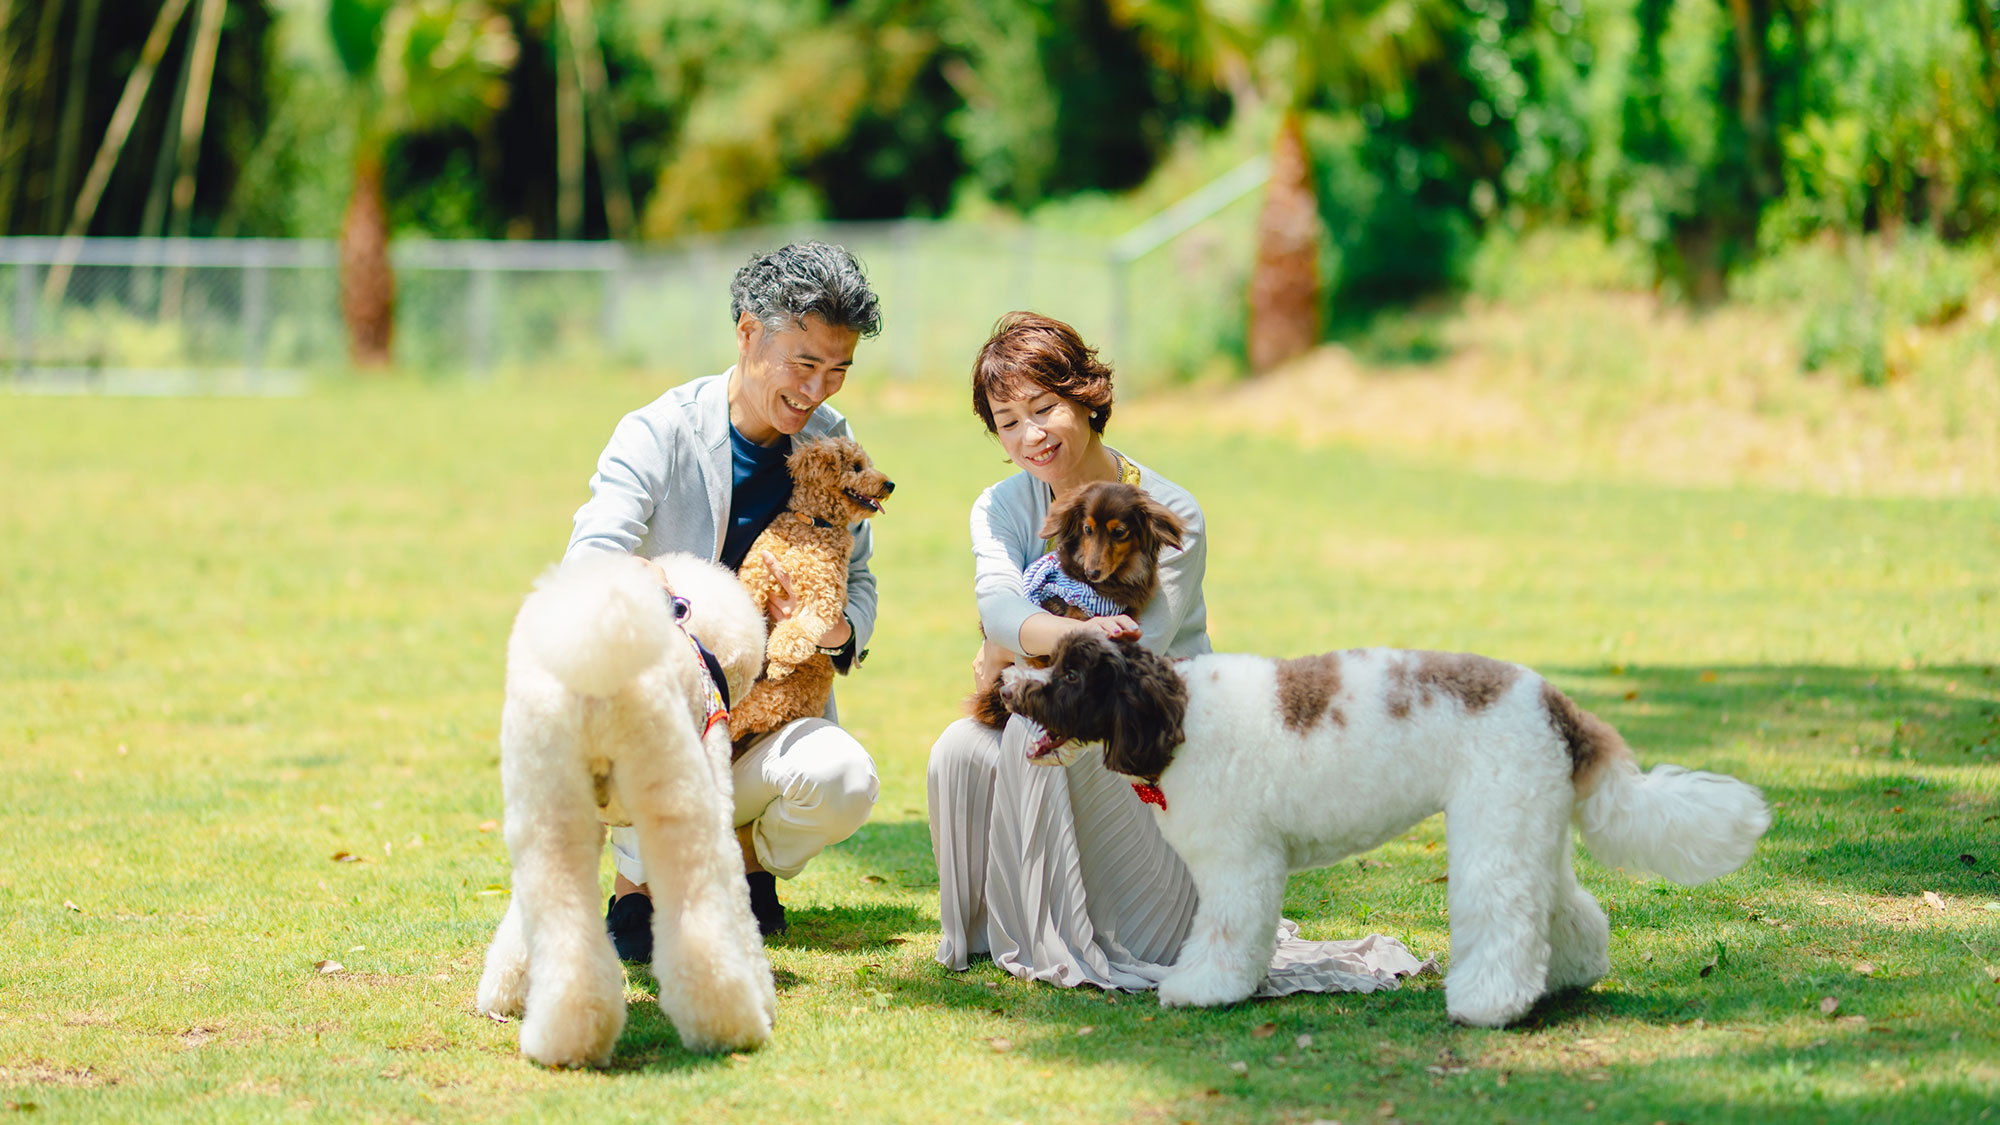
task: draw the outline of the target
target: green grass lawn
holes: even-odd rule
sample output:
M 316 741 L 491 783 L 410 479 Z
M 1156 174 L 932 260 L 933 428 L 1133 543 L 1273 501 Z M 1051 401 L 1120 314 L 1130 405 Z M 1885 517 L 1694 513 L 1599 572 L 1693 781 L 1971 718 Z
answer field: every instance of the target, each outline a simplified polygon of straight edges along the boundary
M 480 960 L 509 883 L 496 763 L 504 639 L 521 594 L 561 549 L 595 456 L 619 415 L 663 388 L 642 380 L 535 381 L 476 388 L 397 381 L 275 401 L 0 398 L 0 1112 L 64 1119 L 1067 1120 L 1977 1120 L 2000 1111 L 2000 515 L 1994 499 L 1832 499 L 1767 490 L 1481 474 L 1449 460 L 1295 442 L 1147 410 L 1117 420 L 1116 443 L 1204 498 L 1212 537 L 1208 592 L 1216 647 L 1288 655 L 1370 643 L 1478 651 L 1533 664 L 1624 731 L 1645 759 L 1727 770 L 1766 788 L 1776 825 L 1746 870 L 1702 889 L 1635 881 L 1582 859 L 1578 871 L 1613 919 L 1612 975 L 1502 1033 L 1453 1027 L 1435 977 L 1372 996 L 1296 997 L 1214 1012 L 1162 1012 L 1149 997 L 1022 985 L 985 964 L 955 975 L 933 963 L 936 909 L 922 786 L 929 743 L 956 714 L 975 640 L 964 517 L 976 491 L 1006 471 L 956 389 L 868 388 L 858 379 L 841 402 L 900 489 L 877 530 L 882 619 L 866 668 L 840 687 L 843 715 L 878 759 L 884 788 L 872 823 L 785 888 L 793 928 L 770 947 L 782 998 L 776 1039 L 750 1056 L 690 1056 L 651 1002 L 649 975 L 630 971 L 631 1020 L 610 1072 L 547 1072 L 517 1056 L 516 1028 L 472 1012 Z M 1312 937 L 1396 934 L 1420 952 L 1447 953 L 1442 823 L 1434 819 L 1368 857 L 1292 878 L 1286 909 Z

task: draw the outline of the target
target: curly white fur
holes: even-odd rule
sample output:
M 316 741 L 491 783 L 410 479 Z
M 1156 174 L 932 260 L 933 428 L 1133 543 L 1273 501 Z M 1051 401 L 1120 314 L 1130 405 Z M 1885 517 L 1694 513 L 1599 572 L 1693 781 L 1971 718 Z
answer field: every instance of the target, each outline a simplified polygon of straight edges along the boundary
M 597 893 L 604 818 L 632 820 L 652 883 L 658 1002 L 689 1049 L 745 1049 L 768 1040 L 775 1012 L 775 988 L 744 890 L 742 857 L 733 833 L 728 724 L 705 731 L 702 669 L 681 628 L 701 637 L 722 664 L 733 692 L 746 688 L 763 662 L 763 621 L 732 573 L 691 555 L 668 555 L 654 561 L 693 610 L 679 627 L 657 573 L 631 556 L 584 557 L 551 572 L 525 602 L 510 640 L 501 740 L 506 839 L 514 864 L 514 895 L 487 954 L 476 1005 L 488 1015 L 522 1015 L 522 1053 L 549 1066 L 606 1065 L 625 1022 L 624 976 L 603 925 Z

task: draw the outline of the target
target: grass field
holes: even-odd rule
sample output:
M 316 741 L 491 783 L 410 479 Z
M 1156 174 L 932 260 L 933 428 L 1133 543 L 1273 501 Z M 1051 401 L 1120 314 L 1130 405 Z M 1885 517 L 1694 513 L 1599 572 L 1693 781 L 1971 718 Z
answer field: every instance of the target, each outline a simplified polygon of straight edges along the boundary
M 1287 998 L 1218 1012 L 1162 1012 L 1146 997 L 1022 985 L 985 964 L 955 975 L 933 964 L 936 909 L 924 809 L 924 756 L 957 707 L 974 641 L 964 513 L 1003 461 L 951 390 L 867 387 L 859 377 L 840 402 L 901 488 L 877 530 L 883 613 L 870 661 L 840 689 L 843 714 L 879 761 L 884 789 L 872 823 L 785 888 L 793 928 L 771 946 L 782 998 L 777 1038 L 748 1057 L 685 1054 L 633 969 L 631 1021 L 610 1072 L 546 1072 L 517 1056 L 516 1031 L 471 1011 L 481 954 L 509 884 L 496 765 L 503 637 L 528 582 L 559 553 L 593 459 L 619 414 L 658 393 L 657 380 L 531 381 L 474 389 L 400 380 L 275 401 L 0 399 L 0 1109 L 61 1120 L 462 1119 L 880 1120 L 1971 1121 L 2000 1115 L 2000 515 L 1986 491 L 1947 499 L 1848 498 L 1585 473 L 1508 474 L 1455 457 L 1310 441 L 1234 425 L 1187 394 L 1116 418 L 1116 443 L 1204 498 L 1213 539 L 1208 588 L 1216 647 L 1289 655 L 1366 643 L 1476 650 L 1533 664 L 1626 733 L 1645 759 L 1725 770 L 1765 787 L 1776 825 L 1748 869 L 1692 890 L 1578 865 L 1613 920 L 1612 976 L 1503 1033 L 1453 1027 L 1435 977 L 1383 995 Z M 1311 937 L 1393 933 L 1421 952 L 1447 953 L 1442 826 L 1434 819 L 1368 857 L 1292 878 L 1286 908 Z

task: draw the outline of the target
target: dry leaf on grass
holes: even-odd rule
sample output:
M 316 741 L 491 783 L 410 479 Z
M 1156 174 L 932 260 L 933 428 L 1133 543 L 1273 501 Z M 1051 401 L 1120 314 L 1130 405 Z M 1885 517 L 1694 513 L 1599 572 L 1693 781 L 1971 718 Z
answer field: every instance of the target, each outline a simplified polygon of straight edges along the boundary
M 1936 892 L 1927 890 L 1923 892 L 1922 896 L 1924 901 L 1933 908 L 1941 912 L 1946 909 L 1945 904 L 1942 899 Z
M 1254 1027 L 1251 1031 L 1252 1038 L 1268 1038 L 1275 1034 L 1278 1026 L 1273 1022 L 1267 1022 Z
M 1823 1016 L 1831 1017 L 1838 1009 L 1840 1003 L 1837 997 L 1825 996 L 1819 1003 L 1819 1009 Z
M 489 819 L 479 823 L 477 827 L 478 831 L 485 833 L 494 831 L 499 828 L 499 822 L 493 819 Z
M 328 959 L 316 962 L 315 967 L 320 974 L 332 974 L 342 972 L 345 968 L 340 962 Z
M 1248 1063 L 1241 1061 L 1231 1061 L 1228 1065 L 1228 1069 L 1234 1074 L 1239 1077 L 1246 1077 L 1249 1070 Z
M 1312 1035 L 1302 1033 L 1295 1038 L 1295 1046 L 1302 1049 L 1310 1048 L 1313 1044 L 1314 1040 Z
M 1854 966 L 1854 972 L 1860 975 L 1869 976 L 1873 974 L 1877 971 L 1877 967 L 1871 962 L 1865 961 L 1859 961 Z
M 82 908 L 71 900 L 65 899 L 62 905 L 69 911 L 81 913 Z
M 997 1053 L 1003 1053 L 1012 1049 L 1013 1045 L 1012 1041 L 1005 1038 L 996 1037 L 987 1039 L 986 1041 L 991 1050 Z

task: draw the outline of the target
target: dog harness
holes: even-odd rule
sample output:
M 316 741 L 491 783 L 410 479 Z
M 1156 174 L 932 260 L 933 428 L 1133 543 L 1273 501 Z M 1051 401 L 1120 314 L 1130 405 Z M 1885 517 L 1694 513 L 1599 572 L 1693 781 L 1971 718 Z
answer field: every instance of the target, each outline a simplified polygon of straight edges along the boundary
M 1051 596 L 1059 598 L 1064 602 L 1095 617 L 1113 616 L 1122 613 L 1123 609 L 1091 587 L 1062 570 L 1057 553 L 1051 552 L 1032 562 L 1023 575 L 1024 591 L 1028 599 L 1038 603 Z

